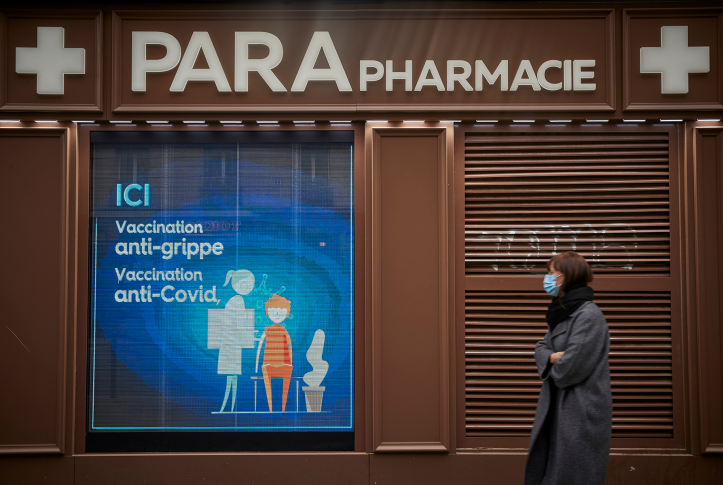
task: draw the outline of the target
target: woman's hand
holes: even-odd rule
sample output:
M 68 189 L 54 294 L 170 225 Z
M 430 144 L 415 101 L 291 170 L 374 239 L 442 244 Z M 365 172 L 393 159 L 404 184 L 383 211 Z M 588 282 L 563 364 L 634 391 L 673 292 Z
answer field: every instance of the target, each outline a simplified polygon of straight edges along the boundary
M 550 363 L 553 364 L 554 364 L 563 356 L 564 352 L 565 351 L 561 351 L 561 352 L 552 353 L 550 356 Z

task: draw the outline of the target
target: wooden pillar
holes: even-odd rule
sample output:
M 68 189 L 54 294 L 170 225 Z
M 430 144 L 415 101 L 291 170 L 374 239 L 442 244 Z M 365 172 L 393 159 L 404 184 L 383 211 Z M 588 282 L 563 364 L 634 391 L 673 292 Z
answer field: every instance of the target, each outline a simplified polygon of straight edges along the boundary
M 450 251 L 451 169 L 451 128 L 432 128 L 369 128 L 367 135 L 371 142 L 372 238 L 372 320 L 373 450 L 377 452 L 449 452 L 449 340 L 451 281 Z
M 43 481 L 71 485 L 74 479 L 74 465 L 71 428 L 73 403 L 72 359 L 67 358 L 74 353 L 73 337 L 75 329 L 72 286 L 75 249 L 73 243 L 74 222 L 72 181 L 74 177 L 74 131 L 65 127 L 0 129 L 0 179 L 4 181 L 0 195 L 0 219 L 3 225 L 0 252 L 3 256 L 3 272 L 0 284 L 3 306 L 3 316 L 0 328 L 0 438 L 0 481 L 4 483 L 38 483 Z
M 697 415 L 698 419 L 697 434 L 699 438 L 699 450 L 703 453 L 723 453 L 723 359 L 723 331 L 721 324 L 723 316 L 723 302 L 721 298 L 723 270 L 723 207 L 723 159 L 723 127 L 697 128 L 693 132 L 693 164 L 695 187 L 694 197 L 695 259 L 696 281 L 691 303 L 697 318 L 693 323 L 694 337 L 693 365 L 697 367 L 697 385 L 695 389 L 698 403 Z

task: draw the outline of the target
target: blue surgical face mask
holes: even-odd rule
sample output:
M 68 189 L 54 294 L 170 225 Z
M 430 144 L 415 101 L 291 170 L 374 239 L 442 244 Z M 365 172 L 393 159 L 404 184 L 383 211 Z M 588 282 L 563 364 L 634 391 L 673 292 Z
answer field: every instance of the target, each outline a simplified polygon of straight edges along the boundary
M 548 274 L 544 276 L 543 283 L 543 287 L 545 291 L 550 295 L 554 297 L 558 296 L 561 285 L 556 285 L 557 278 L 562 275 L 557 276 Z

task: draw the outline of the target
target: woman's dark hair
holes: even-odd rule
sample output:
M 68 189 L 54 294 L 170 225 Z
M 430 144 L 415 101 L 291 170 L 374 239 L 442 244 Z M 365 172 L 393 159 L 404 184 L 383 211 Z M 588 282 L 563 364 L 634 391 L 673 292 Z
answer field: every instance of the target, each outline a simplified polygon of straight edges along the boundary
M 585 286 L 593 280 L 593 274 L 587 261 L 581 256 L 574 252 L 565 252 L 553 256 L 547 263 L 547 269 L 550 270 L 550 266 L 554 264 L 555 269 L 563 274 L 565 278 L 561 291 L 566 293 L 570 288 L 581 287 Z

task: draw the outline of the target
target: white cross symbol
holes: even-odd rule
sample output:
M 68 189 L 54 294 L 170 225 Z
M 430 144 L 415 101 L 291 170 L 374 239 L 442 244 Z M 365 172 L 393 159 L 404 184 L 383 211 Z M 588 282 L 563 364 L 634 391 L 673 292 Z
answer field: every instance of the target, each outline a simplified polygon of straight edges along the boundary
M 640 72 L 644 74 L 661 73 L 661 94 L 688 94 L 688 73 L 706 73 L 710 72 L 709 47 L 688 47 L 688 26 L 662 26 L 661 31 L 661 47 L 641 47 L 640 52 Z
M 85 74 L 85 48 L 64 48 L 64 27 L 37 27 L 37 48 L 20 47 L 16 48 L 16 72 L 20 74 L 37 74 L 37 94 L 46 95 L 64 95 L 64 74 Z

